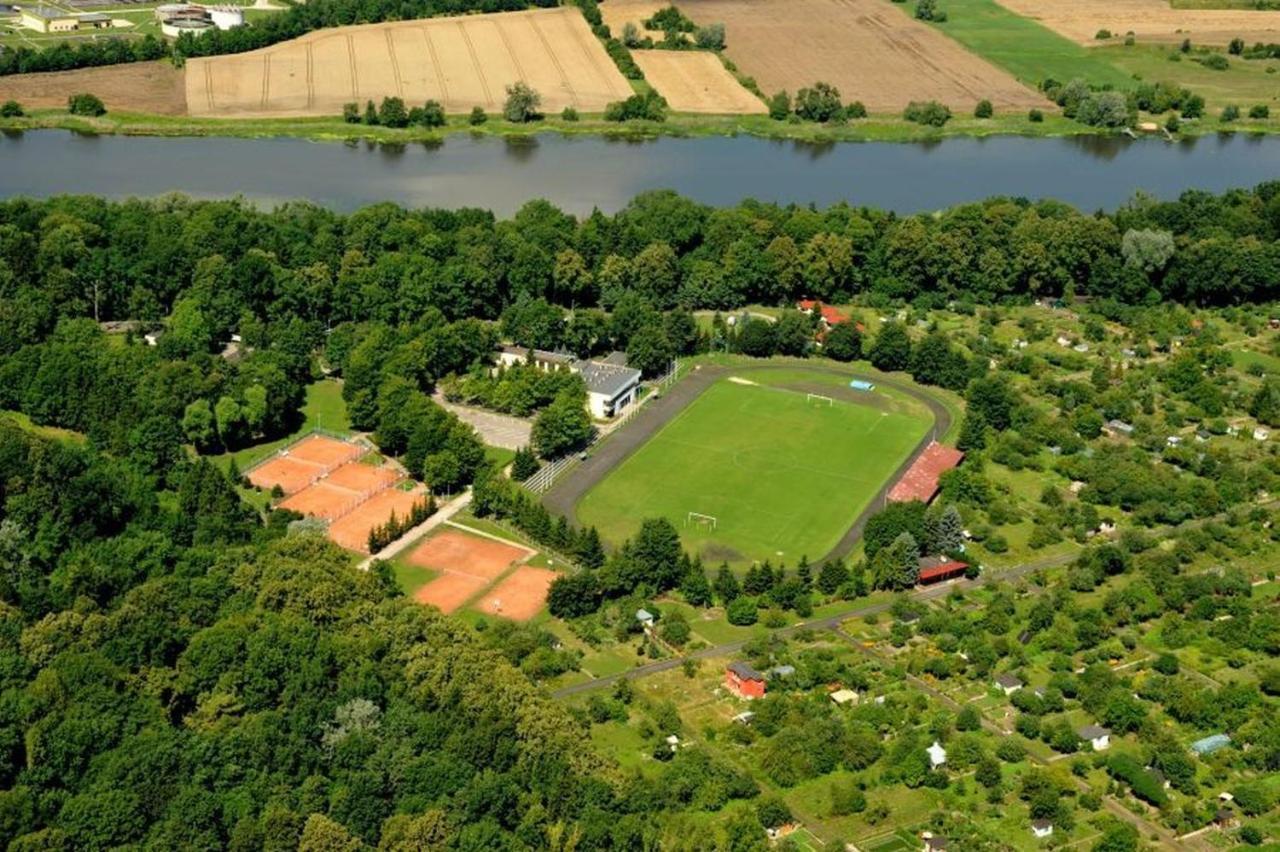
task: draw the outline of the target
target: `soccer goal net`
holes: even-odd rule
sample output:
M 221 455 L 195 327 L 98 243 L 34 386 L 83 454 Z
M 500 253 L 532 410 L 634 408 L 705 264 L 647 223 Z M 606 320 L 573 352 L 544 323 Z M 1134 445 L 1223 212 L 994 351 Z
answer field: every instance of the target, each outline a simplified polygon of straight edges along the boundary
M 806 397 L 807 403 L 818 405 L 824 405 L 829 406 L 833 404 L 833 399 L 828 396 L 812 393 L 808 393 Z
M 695 512 L 689 512 L 686 519 L 686 526 L 698 526 L 707 528 L 713 530 L 717 528 L 718 519 L 716 516 Z

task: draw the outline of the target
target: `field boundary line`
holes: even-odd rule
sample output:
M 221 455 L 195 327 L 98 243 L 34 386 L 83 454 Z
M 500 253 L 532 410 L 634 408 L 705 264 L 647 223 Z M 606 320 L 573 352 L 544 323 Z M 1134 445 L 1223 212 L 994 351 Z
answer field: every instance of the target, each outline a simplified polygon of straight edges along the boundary
M 447 108 L 449 101 L 448 87 L 444 76 L 430 32 L 430 26 L 424 23 L 420 28 L 427 46 L 432 68 L 440 88 L 442 105 Z
M 385 39 L 391 66 L 396 85 L 396 91 L 398 96 L 403 97 L 404 91 L 403 81 L 393 40 L 392 29 L 384 29 Z
M 308 108 L 313 107 L 315 102 L 315 90 L 314 77 L 313 42 L 309 41 L 306 44 L 306 70 L 307 92 L 307 104 Z
M 561 77 L 562 82 L 570 97 L 575 104 L 579 102 L 578 95 L 562 65 L 552 49 L 546 36 L 540 26 L 536 17 L 530 16 L 530 23 L 552 63 Z
M 349 70 L 351 78 L 351 89 L 353 98 L 358 104 L 359 96 L 359 87 L 358 72 L 354 48 L 353 38 L 350 34 L 346 34 L 345 39 L 347 46 Z
M 602 68 L 598 60 L 598 54 L 594 53 L 583 40 L 580 29 L 576 25 L 576 21 L 570 19 L 568 25 L 574 42 L 602 82 L 605 88 L 614 94 L 611 80 L 607 70 Z M 573 15 L 574 9 L 563 7 L 569 16 Z M 593 32 L 590 37 L 594 40 L 595 36 Z M 582 18 L 585 24 L 585 17 Z
M 462 20 L 457 20 L 456 24 L 466 46 L 474 70 L 480 82 L 485 95 L 486 105 L 493 107 L 495 103 L 489 84 L 480 63 L 469 32 Z
M 444 525 L 456 528 L 476 536 L 482 537 L 526 551 L 529 556 L 536 555 L 539 551 L 528 546 L 464 524 L 455 520 L 449 519 L 444 522 Z
M 522 82 L 527 82 L 528 78 L 518 57 L 512 46 L 510 39 L 500 19 L 492 21 L 512 61 Z
M 270 64 L 271 53 L 268 52 L 263 55 L 263 62 L 261 96 L 260 104 L 262 109 L 266 110 L 269 100 L 270 74 Z
M 214 90 L 212 78 L 212 63 L 206 60 L 203 64 L 206 93 L 210 112 L 214 110 Z

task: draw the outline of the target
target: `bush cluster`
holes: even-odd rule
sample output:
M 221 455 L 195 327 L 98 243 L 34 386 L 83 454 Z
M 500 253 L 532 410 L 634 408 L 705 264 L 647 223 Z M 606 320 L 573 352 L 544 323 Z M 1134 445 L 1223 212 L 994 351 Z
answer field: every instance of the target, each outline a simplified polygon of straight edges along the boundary
M 936 101 L 925 102 L 913 101 L 908 104 L 903 114 L 904 119 L 919 124 L 936 127 L 942 127 L 951 119 L 952 113 L 948 107 Z
M 442 106 L 438 101 L 428 100 L 423 106 L 407 109 L 403 100 L 397 97 L 383 98 L 380 106 L 376 106 L 372 100 L 368 101 L 363 115 L 355 102 L 344 104 L 343 111 L 343 118 L 346 123 L 399 128 L 414 126 L 429 128 L 443 127 L 447 120 Z
M 618 122 L 633 120 L 647 120 L 660 122 L 665 121 L 667 113 L 667 101 L 653 89 L 644 94 L 636 94 L 623 101 L 614 102 L 607 105 L 604 115 L 605 121 Z
M 68 110 L 72 115 L 92 117 L 98 117 L 104 115 L 107 111 L 103 101 L 95 95 L 87 93 L 80 93 L 69 96 L 68 101 Z

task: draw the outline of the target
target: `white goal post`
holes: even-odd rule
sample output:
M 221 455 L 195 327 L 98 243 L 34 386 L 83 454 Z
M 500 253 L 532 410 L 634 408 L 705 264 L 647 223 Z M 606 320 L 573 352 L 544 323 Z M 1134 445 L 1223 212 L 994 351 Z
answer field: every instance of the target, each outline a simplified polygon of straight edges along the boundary
M 713 530 L 717 528 L 718 518 L 715 516 L 691 511 L 687 513 L 686 522 L 686 526 L 695 525 L 706 526 Z
M 811 393 L 806 394 L 806 402 L 809 403 L 824 404 L 828 406 L 833 405 L 833 400 L 831 397 L 819 394 Z

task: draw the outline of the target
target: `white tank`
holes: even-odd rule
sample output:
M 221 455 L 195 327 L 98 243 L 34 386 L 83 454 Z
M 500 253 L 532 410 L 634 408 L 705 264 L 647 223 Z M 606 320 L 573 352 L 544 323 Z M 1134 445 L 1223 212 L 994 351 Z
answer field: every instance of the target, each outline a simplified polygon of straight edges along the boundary
M 244 25 L 244 13 L 242 8 L 230 6 L 218 6 L 209 8 L 212 23 L 220 30 L 228 30 Z

